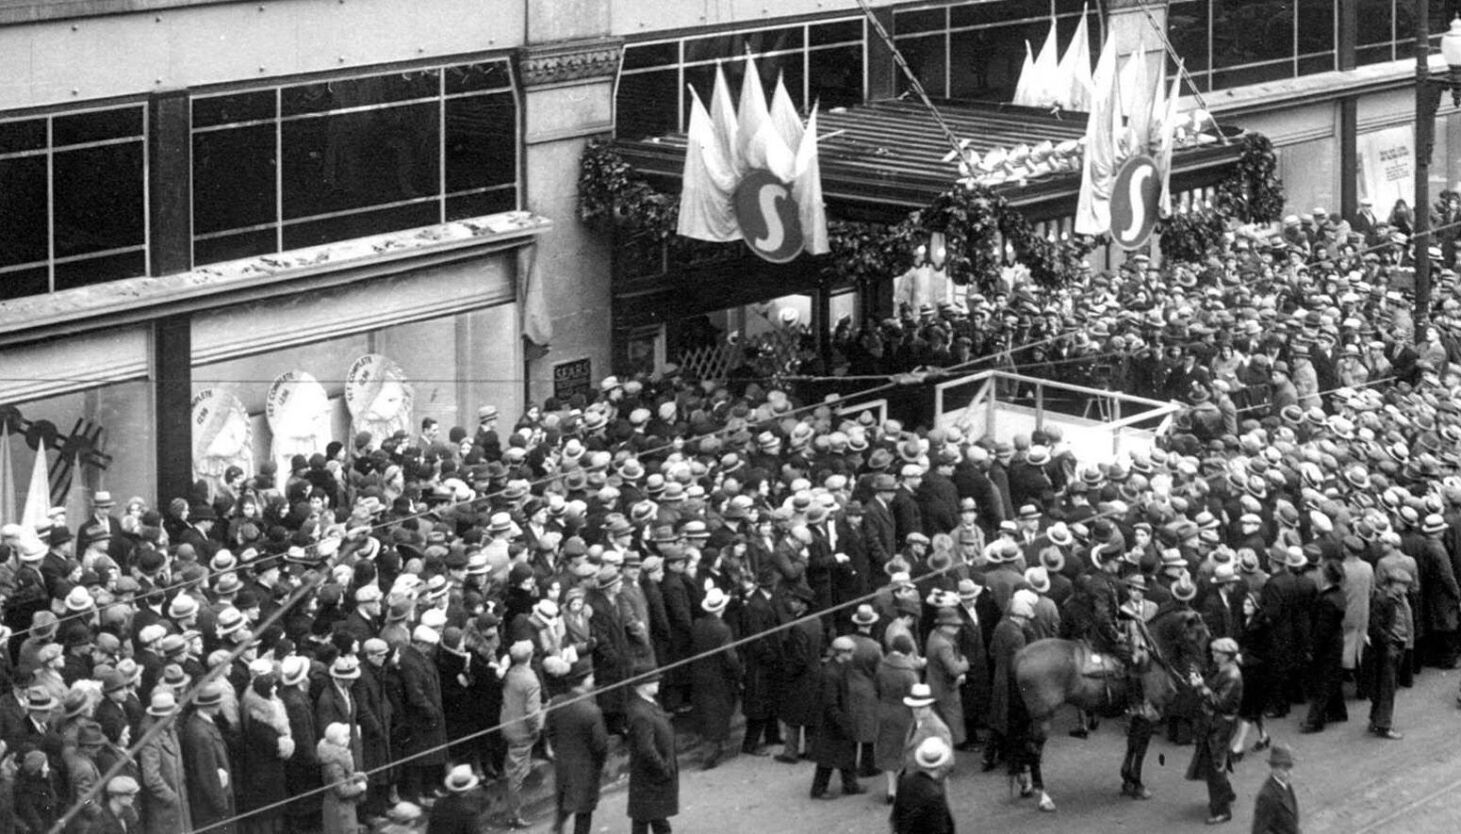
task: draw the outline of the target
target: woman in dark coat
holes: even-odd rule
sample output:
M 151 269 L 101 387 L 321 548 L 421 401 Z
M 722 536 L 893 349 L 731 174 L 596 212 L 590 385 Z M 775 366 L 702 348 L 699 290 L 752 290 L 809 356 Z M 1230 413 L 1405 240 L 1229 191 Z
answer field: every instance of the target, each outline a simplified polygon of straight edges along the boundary
M 911 722 L 911 712 L 902 700 L 920 680 L 919 666 L 911 656 L 912 645 L 911 637 L 904 635 L 894 638 L 889 651 L 883 658 L 878 668 L 876 683 L 878 695 L 878 730 L 874 756 L 877 769 L 895 775 L 902 770 L 904 745 Z
M 239 813 L 249 815 L 242 821 L 241 830 L 249 832 L 282 832 L 284 828 L 283 809 L 275 806 L 288 798 L 290 794 L 286 779 L 286 761 L 296 753 L 285 705 L 276 695 L 277 680 L 273 673 L 267 673 L 254 679 L 242 699 L 241 708 L 242 742 L 239 746 L 242 765 L 235 770 L 240 776 L 237 792 Z
M 594 687 L 592 663 L 586 657 L 574 664 L 567 679 L 572 689 L 553 698 L 546 720 L 546 736 L 555 753 L 554 766 L 556 813 L 555 831 L 561 831 L 569 815 L 574 816 L 574 834 L 585 834 L 592 830 L 592 815 L 598 804 L 602 774 L 608 751 L 608 737 L 602 713 L 592 697 L 585 697 Z
M 674 730 L 666 713 L 654 700 L 659 690 L 659 679 L 642 679 L 629 695 L 626 710 L 629 753 L 629 789 L 627 812 L 632 822 L 631 834 L 644 834 L 655 821 L 663 822 L 678 814 L 678 793 L 679 785 Z M 635 669 L 636 675 L 648 670 Z

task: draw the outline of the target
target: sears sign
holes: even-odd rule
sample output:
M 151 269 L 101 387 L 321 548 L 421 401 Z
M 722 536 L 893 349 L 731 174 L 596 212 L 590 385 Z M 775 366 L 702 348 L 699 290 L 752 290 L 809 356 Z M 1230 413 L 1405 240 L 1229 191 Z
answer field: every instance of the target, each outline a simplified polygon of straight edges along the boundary
M 734 195 L 734 207 L 743 238 L 754 253 L 765 260 L 776 263 L 786 263 L 796 258 L 802 251 L 804 244 L 799 208 L 792 194 L 791 187 L 765 169 L 752 169 L 737 185 Z

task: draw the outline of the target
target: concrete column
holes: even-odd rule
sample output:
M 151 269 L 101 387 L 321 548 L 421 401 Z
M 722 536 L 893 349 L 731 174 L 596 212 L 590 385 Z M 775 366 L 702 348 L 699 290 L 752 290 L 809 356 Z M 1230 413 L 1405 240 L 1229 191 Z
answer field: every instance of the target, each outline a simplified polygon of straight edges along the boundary
M 577 218 L 577 182 L 581 155 L 591 138 L 610 135 L 613 127 L 613 89 L 622 50 L 622 39 L 609 37 L 611 5 L 600 0 L 527 0 L 527 45 L 518 51 L 517 62 L 524 142 L 524 207 L 553 220 L 553 230 L 539 238 L 536 263 L 547 289 L 547 303 L 552 316 L 553 338 L 546 351 L 530 347 L 526 356 L 527 395 L 537 403 L 551 395 L 554 364 L 589 357 L 594 377 L 609 374 L 612 325 L 610 314 L 611 252 L 608 239 L 582 225 Z

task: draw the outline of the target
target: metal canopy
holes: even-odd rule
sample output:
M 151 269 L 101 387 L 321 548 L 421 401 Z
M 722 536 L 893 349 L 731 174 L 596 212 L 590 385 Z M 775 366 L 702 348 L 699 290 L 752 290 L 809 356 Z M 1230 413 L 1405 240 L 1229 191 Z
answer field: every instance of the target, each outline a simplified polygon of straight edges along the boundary
M 942 161 L 951 148 L 930 113 L 918 103 L 894 99 L 818 113 L 824 198 L 845 216 L 897 215 L 925 207 L 960 178 L 956 163 Z M 982 154 L 993 149 L 1050 141 L 1054 144 L 1084 136 L 1088 114 L 1072 112 L 1058 113 L 1013 105 L 940 100 L 936 105 L 955 134 Z M 679 191 L 687 137 L 682 133 L 637 140 L 617 140 L 616 149 L 637 172 L 668 193 Z M 1081 178 L 1077 171 L 1056 173 L 1018 183 L 1005 183 L 992 187 L 1034 220 L 1071 213 Z M 1178 150 L 1174 155 L 1173 190 L 1205 186 L 1222 179 L 1241 153 L 1238 142 Z M 1223 128 L 1230 137 L 1241 132 L 1233 128 Z

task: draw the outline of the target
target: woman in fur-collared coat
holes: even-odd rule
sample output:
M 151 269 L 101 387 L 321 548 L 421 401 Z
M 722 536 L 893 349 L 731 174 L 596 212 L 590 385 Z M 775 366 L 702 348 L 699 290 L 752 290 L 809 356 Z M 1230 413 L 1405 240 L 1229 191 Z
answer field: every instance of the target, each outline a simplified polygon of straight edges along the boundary
M 357 805 L 366 792 L 367 778 L 364 773 L 356 770 L 350 744 L 351 731 L 348 725 L 336 722 L 329 725 L 317 745 L 316 751 L 324 782 L 329 788 L 323 796 L 322 834 L 358 834 Z

